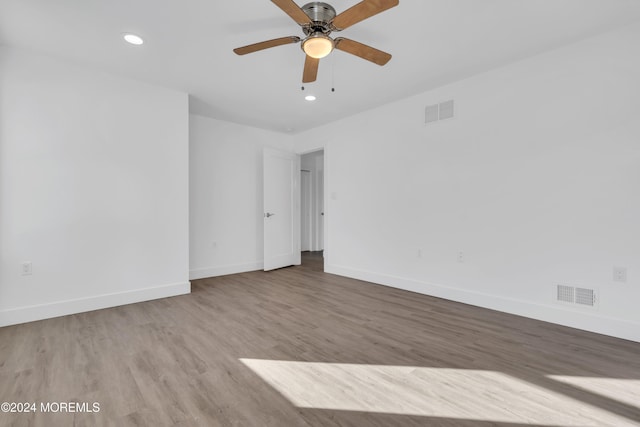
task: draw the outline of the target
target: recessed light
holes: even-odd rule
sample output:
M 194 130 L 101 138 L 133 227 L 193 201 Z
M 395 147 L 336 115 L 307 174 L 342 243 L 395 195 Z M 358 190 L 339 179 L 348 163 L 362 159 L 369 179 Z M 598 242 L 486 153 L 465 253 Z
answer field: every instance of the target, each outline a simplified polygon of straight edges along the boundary
M 317 98 L 313 95 L 307 95 L 306 97 L 305 95 L 305 100 L 310 101 L 315 101 L 316 99 Z
M 134 34 L 133 34 L 128 33 L 123 36 L 125 40 L 126 41 L 131 44 L 136 45 L 141 45 L 145 42 L 144 41 L 141 37 Z

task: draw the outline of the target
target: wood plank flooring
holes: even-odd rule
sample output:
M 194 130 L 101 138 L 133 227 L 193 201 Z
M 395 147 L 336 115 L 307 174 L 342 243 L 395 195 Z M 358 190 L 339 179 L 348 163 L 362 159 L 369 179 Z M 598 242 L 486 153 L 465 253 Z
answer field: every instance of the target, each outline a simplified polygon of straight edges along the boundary
M 304 265 L 270 272 L 254 272 L 194 281 L 192 294 L 19 325 L 0 328 L 0 402 L 99 402 L 99 413 L 0 413 L 0 426 L 420 426 L 640 426 L 640 344 L 322 273 L 322 258 L 313 253 L 302 256 Z

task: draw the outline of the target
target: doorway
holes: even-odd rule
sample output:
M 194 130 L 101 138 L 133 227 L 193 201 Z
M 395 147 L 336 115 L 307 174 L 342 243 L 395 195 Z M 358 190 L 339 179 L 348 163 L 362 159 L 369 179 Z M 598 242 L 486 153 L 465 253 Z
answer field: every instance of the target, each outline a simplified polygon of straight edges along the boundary
M 324 247 L 324 150 L 319 150 L 301 155 L 301 211 L 301 251 L 306 253 L 303 260 L 318 256 L 322 257 Z

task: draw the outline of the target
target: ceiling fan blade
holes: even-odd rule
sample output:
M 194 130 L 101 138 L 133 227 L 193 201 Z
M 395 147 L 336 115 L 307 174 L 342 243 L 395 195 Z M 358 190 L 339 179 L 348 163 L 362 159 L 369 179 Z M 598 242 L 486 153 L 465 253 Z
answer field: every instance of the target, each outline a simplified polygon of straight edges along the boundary
M 339 14 L 333 19 L 332 23 L 336 31 L 341 31 L 359 22 L 398 5 L 400 0 L 364 0 Z
M 303 83 L 310 83 L 316 81 L 319 63 L 319 59 L 313 58 L 307 55 L 305 61 L 303 75 Z
M 296 36 L 290 36 L 261 42 L 234 49 L 234 52 L 239 55 L 243 55 L 266 49 L 282 45 L 296 43 L 300 41 L 300 38 Z
M 295 21 L 300 25 L 310 24 L 311 20 L 303 10 L 292 0 L 270 0 L 275 4 Z
M 340 37 L 334 40 L 335 45 L 335 49 L 341 50 L 377 64 L 381 66 L 385 65 L 392 57 L 392 55 L 358 42 Z

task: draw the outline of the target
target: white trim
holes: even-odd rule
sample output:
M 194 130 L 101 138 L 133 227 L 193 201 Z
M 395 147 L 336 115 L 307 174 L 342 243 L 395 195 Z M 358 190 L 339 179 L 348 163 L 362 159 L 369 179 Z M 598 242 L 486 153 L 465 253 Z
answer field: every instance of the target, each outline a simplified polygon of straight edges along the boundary
M 620 319 L 603 316 L 592 310 L 583 310 L 562 305 L 548 305 L 467 290 L 444 285 L 418 281 L 413 279 L 367 271 L 334 265 L 325 265 L 325 272 L 432 296 L 530 318 L 633 341 L 640 342 L 640 324 Z
M 329 176 L 329 156 L 330 150 L 329 148 L 330 144 L 328 143 L 323 146 L 323 199 L 323 210 L 324 214 L 323 221 L 323 257 L 325 265 L 330 264 L 329 251 L 330 246 L 329 229 L 330 226 L 329 221 L 331 208 L 329 195 L 331 191 Z M 322 271 L 326 271 L 326 267 L 325 269 Z
M 154 287 L 88 297 L 9 309 L 0 310 L 0 327 L 74 314 L 146 301 L 180 295 L 188 294 L 192 291 L 190 282 L 181 282 Z
M 247 272 L 251 271 L 262 270 L 264 265 L 262 261 L 257 261 L 255 262 L 238 264 L 196 269 L 190 270 L 189 276 L 190 280 L 194 280 L 206 278 L 233 274 Z

